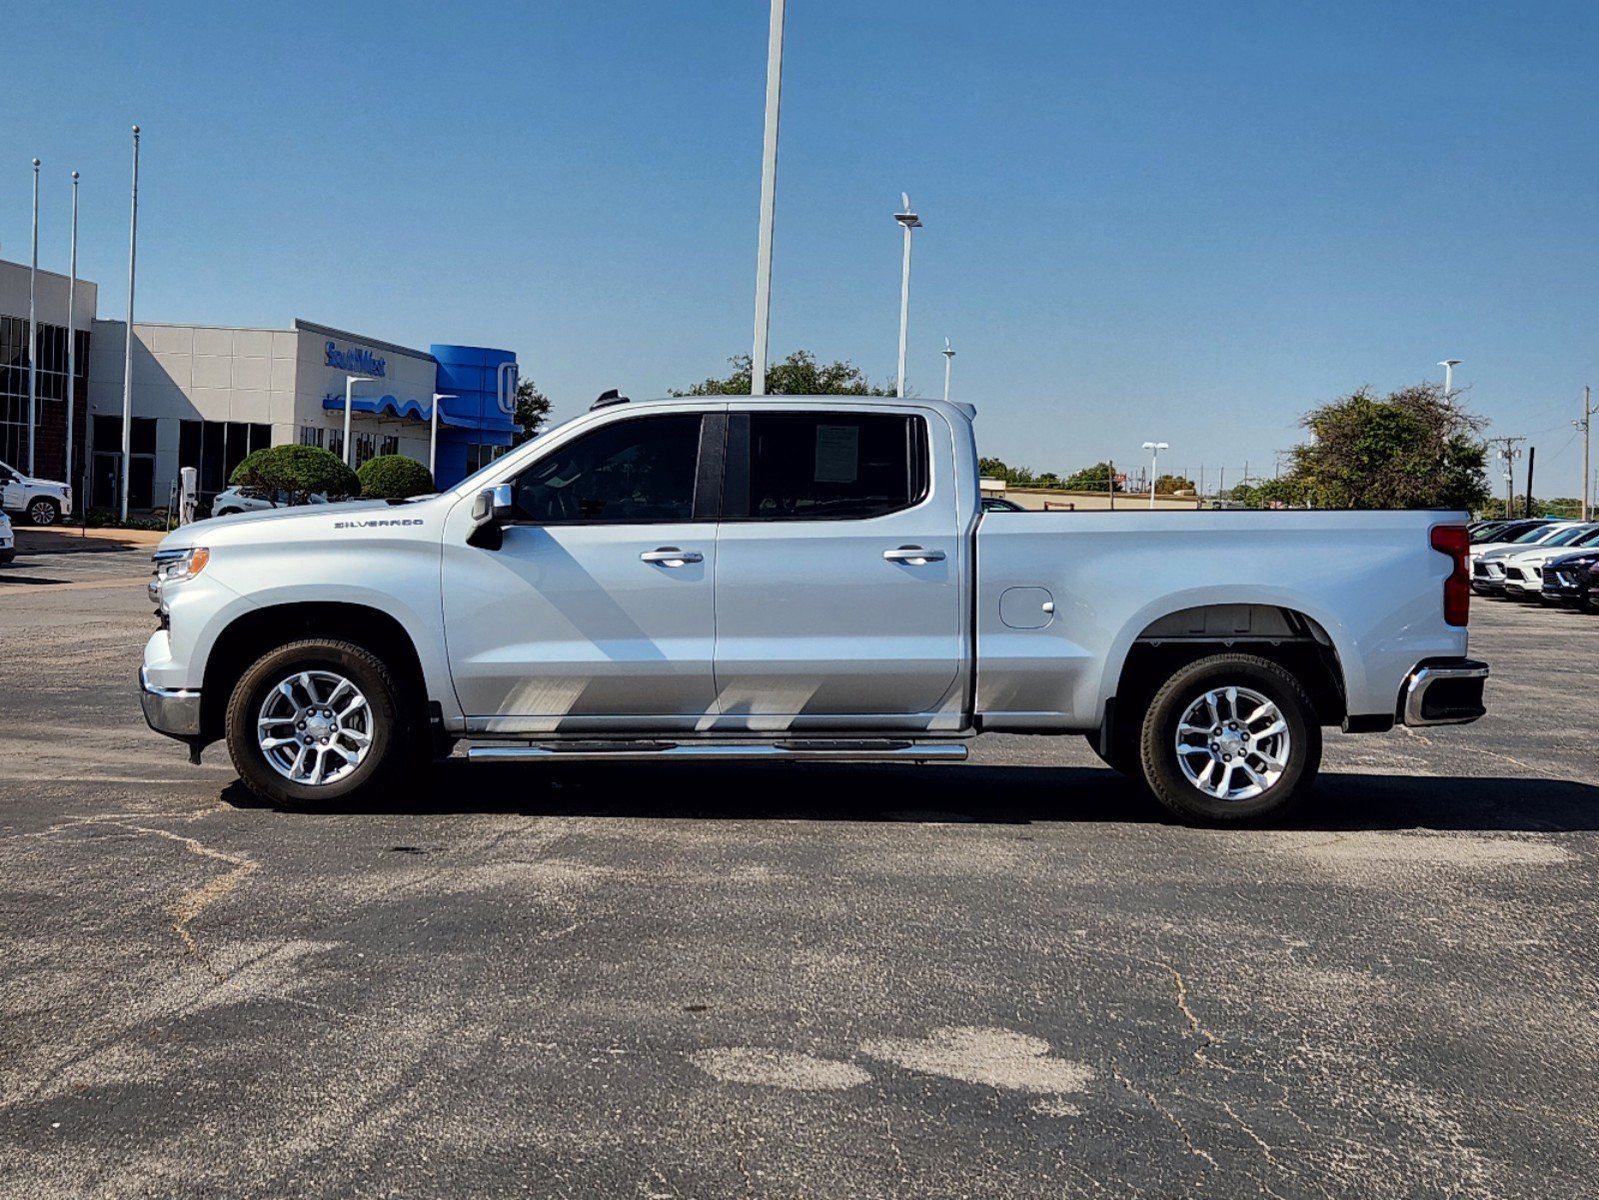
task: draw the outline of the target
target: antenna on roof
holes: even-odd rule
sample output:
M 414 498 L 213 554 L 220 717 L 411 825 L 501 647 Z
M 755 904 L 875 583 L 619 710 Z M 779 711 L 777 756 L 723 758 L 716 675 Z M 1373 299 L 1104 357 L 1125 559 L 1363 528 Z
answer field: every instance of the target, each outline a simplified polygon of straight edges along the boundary
M 602 393 L 590 407 L 590 412 L 600 409 L 629 402 L 629 398 L 621 395 L 617 389 L 611 389 Z

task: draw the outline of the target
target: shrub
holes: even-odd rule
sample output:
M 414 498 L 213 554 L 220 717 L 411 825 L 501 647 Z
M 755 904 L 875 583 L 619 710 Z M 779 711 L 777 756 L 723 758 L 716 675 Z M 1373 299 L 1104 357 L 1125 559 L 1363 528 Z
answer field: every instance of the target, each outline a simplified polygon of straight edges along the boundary
M 404 455 L 390 454 L 375 457 L 364 463 L 357 473 L 362 497 L 385 499 L 401 499 L 430 493 L 436 490 L 431 474 L 423 464 Z
M 321 494 L 333 501 L 359 494 L 360 484 L 355 473 L 330 451 L 315 446 L 299 445 L 278 445 L 250 453 L 231 474 L 229 481 L 232 485 L 254 489 L 268 496 L 284 492 L 290 505 L 308 504 L 312 495 Z

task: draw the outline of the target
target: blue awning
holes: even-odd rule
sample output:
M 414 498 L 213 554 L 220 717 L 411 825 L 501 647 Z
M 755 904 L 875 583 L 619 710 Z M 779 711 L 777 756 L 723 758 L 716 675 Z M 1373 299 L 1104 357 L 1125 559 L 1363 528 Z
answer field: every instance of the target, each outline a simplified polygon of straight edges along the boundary
M 351 410 L 381 416 L 391 416 L 397 419 L 414 419 L 427 424 L 431 418 L 429 407 L 414 399 L 402 400 L 392 395 L 386 395 L 381 397 L 356 397 L 350 403 Z M 451 415 L 446 407 L 441 407 L 439 411 L 439 426 L 472 429 L 480 427 L 475 420 L 459 418 Z M 330 393 L 323 398 L 323 409 L 343 412 L 346 399 L 341 395 Z

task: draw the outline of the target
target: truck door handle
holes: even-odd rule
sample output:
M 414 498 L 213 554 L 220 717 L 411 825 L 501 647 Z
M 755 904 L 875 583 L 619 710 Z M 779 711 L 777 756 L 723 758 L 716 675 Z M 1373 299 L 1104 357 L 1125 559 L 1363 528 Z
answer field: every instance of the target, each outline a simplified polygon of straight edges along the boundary
M 917 546 L 910 545 L 883 551 L 883 559 L 892 562 L 903 562 L 916 565 L 932 562 L 939 562 L 945 560 L 945 553 L 940 550 L 930 550 Z
M 703 562 L 703 554 L 693 551 L 684 551 L 676 547 L 667 546 L 642 553 L 639 558 L 644 562 L 671 568 Z

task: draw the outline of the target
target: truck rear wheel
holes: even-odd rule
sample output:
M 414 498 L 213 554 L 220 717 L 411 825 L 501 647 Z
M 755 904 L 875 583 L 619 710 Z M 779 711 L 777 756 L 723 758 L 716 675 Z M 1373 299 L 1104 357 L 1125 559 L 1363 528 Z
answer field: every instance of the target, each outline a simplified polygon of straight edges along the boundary
M 394 780 L 404 765 L 420 758 L 427 741 L 407 715 L 411 710 L 394 675 L 374 653 L 349 641 L 307 638 L 268 651 L 244 672 L 230 695 L 225 717 L 226 741 L 233 764 L 248 787 L 268 801 L 308 806 L 367 793 Z
M 1296 678 L 1278 664 L 1254 655 L 1222 654 L 1201 659 L 1180 670 L 1158 690 L 1144 718 L 1139 747 L 1143 777 L 1158 800 L 1183 819 L 1218 824 L 1240 822 L 1280 813 L 1309 792 L 1320 764 L 1321 732 L 1310 697 Z

